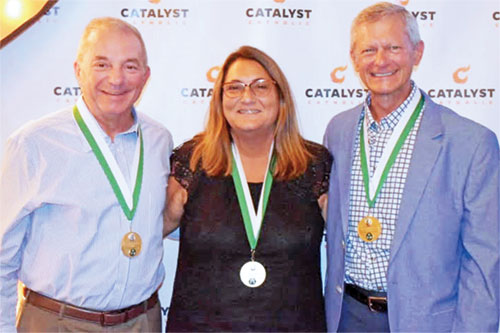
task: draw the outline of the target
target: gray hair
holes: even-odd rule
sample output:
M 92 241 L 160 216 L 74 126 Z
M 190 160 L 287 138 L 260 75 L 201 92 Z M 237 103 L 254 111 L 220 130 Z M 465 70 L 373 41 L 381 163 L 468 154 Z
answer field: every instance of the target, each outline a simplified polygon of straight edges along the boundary
M 389 15 L 396 15 L 401 18 L 405 25 L 407 34 L 414 48 L 421 40 L 417 22 L 414 16 L 402 6 L 386 2 L 379 2 L 364 9 L 354 19 L 351 26 L 351 38 L 350 47 L 352 52 L 356 40 L 358 28 L 361 25 L 367 23 L 375 22 Z
M 125 32 L 129 32 L 137 37 L 141 45 L 142 50 L 144 57 L 144 66 L 147 66 L 148 62 L 146 49 L 145 44 L 141 35 L 137 28 L 130 24 L 120 19 L 111 17 L 103 17 L 99 18 L 92 19 L 86 27 L 84 31 L 80 40 L 77 52 L 77 56 L 76 61 L 81 62 L 85 53 L 89 46 L 90 41 L 89 39 L 93 32 L 101 30 L 120 30 Z

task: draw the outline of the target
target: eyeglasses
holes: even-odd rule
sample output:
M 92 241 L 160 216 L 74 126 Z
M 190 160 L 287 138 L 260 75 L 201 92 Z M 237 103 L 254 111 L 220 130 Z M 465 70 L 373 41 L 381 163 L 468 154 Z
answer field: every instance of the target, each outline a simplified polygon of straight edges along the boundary
M 224 93 L 226 97 L 233 98 L 239 98 L 243 96 L 247 85 L 256 97 L 261 98 L 267 96 L 271 91 L 276 83 L 275 81 L 266 79 L 257 79 L 248 84 L 242 83 L 244 82 L 235 81 L 224 83 L 222 88 Z

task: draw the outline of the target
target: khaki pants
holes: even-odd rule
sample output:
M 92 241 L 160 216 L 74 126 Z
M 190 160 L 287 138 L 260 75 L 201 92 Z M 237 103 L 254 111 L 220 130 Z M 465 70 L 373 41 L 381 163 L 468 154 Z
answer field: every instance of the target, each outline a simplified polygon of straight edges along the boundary
M 112 326 L 102 326 L 98 323 L 90 322 L 61 316 L 58 314 L 36 307 L 31 304 L 27 303 L 21 297 L 21 303 L 19 309 L 17 324 L 18 332 L 161 332 L 161 308 L 159 302 L 152 308 L 145 313 L 125 323 Z

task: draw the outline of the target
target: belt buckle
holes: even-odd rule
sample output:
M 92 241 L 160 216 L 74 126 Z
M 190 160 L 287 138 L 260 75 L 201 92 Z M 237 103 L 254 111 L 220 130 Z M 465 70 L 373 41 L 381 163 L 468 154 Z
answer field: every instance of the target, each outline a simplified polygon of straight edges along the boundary
M 27 300 L 29 297 L 31 293 L 31 289 L 27 288 L 28 287 L 23 286 L 22 293 L 22 297 L 23 295 L 24 300 Z
M 368 306 L 370 311 L 375 312 L 381 312 L 373 308 L 374 302 L 375 301 L 383 301 L 387 302 L 387 298 L 386 297 L 374 296 L 367 296 L 368 300 Z
M 102 327 L 109 326 L 110 326 L 107 322 L 106 318 L 107 318 L 105 311 L 104 313 L 103 311 L 100 315 L 100 323 Z
M 128 314 L 128 310 L 120 313 L 112 313 L 102 312 L 100 316 L 100 323 L 102 327 L 106 327 L 118 325 L 127 322 L 129 318 Z

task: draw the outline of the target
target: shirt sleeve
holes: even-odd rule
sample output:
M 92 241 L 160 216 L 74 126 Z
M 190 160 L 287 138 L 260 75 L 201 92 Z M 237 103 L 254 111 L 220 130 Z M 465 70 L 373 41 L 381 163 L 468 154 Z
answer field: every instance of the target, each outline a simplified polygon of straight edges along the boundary
M 18 273 L 21 265 L 23 246 L 26 235 L 30 227 L 30 214 L 32 210 L 30 197 L 36 186 L 34 159 L 37 151 L 31 151 L 24 141 L 18 136 L 7 141 L 0 171 L 0 210 L 1 214 L 0 235 L 0 332 L 10 332 L 15 330 Z

